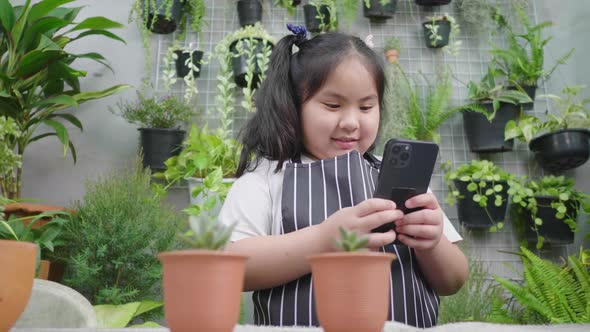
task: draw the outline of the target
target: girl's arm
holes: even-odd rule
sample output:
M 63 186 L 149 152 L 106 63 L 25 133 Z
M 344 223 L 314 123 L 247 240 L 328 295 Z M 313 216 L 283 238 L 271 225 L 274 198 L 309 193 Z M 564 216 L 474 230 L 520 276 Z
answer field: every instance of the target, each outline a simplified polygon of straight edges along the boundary
M 338 236 L 340 227 L 350 230 L 355 230 L 369 237 L 369 248 L 378 248 L 395 240 L 395 235 L 392 231 L 385 233 L 371 233 L 371 230 L 385 223 L 402 218 L 404 213 L 395 209 L 395 203 L 388 200 L 378 199 L 368 199 L 355 206 L 339 210 L 319 225 L 310 226 L 297 231 L 282 235 L 257 236 L 245 238 L 230 244 L 227 249 L 228 251 L 245 255 L 250 257 L 246 264 L 246 272 L 244 290 L 250 290 L 265 289 L 285 284 L 311 272 L 310 266 L 306 259 L 309 255 L 333 251 L 334 239 Z

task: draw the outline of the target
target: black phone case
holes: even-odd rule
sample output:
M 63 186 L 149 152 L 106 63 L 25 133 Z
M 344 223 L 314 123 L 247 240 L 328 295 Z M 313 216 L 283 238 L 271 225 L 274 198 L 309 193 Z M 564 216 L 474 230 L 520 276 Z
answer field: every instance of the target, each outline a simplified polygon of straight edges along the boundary
M 416 141 L 396 139 L 391 139 L 386 144 L 377 185 L 373 196 L 376 198 L 381 198 L 393 200 L 398 208 L 406 214 L 419 210 L 419 208 L 411 209 L 407 209 L 404 204 L 406 200 L 414 196 L 427 192 L 437 157 L 439 148 L 435 143 L 429 142 Z M 393 223 L 389 223 L 372 230 L 374 232 L 385 232 L 395 228 Z M 408 157 L 403 159 L 406 152 Z

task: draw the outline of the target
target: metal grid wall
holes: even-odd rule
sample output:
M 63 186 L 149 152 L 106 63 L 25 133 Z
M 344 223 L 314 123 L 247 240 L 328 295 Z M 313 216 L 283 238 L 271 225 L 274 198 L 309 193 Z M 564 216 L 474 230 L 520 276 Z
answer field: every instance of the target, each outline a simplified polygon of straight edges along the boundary
M 341 21 L 339 31 L 352 33 L 363 38 L 372 33 L 376 51 L 381 54 L 385 39 L 390 36 L 397 36 L 402 41 L 399 63 L 409 75 L 416 77 L 421 72 L 428 77 L 434 77 L 436 66 L 449 65 L 457 80 L 453 80 L 454 90 L 452 104 L 459 105 L 466 102 L 467 89 L 462 82 L 479 81 L 486 71 L 490 57 L 488 53 L 489 45 L 487 41 L 490 36 L 489 32 L 480 32 L 463 23 L 460 15 L 453 4 L 432 8 L 416 6 L 412 0 L 399 0 L 394 17 L 384 23 L 372 23 L 359 12 L 356 19 L 349 28 Z M 518 242 L 507 219 L 507 228 L 497 233 L 472 232 L 462 229 L 458 222 L 456 208 L 447 205 L 444 199 L 448 191 L 444 182 L 444 173 L 438 168 L 433 176 L 431 186 L 444 210 L 455 226 L 470 243 L 471 251 L 487 264 L 491 273 L 510 278 L 518 277 L 511 265 L 518 271 L 521 267 L 517 256 L 498 251 L 518 251 Z M 525 144 L 517 142 L 513 151 L 503 153 L 480 155 L 470 152 L 464 134 L 461 116 L 457 116 L 441 126 L 440 161 L 452 160 L 454 167 L 475 159 L 489 159 L 504 169 L 517 175 L 543 175 Z M 185 44 L 192 43 L 206 53 L 212 53 L 216 44 L 226 34 L 239 29 L 235 0 L 206 0 L 208 25 L 204 27 L 201 39 L 193 34 L 188 34 Z M 426 49 L 421 23 L 430 15 L 448 13 L 456 18 L 461 28 L 461 33 L 458 37 L 463 43 L 458 56 L 450 56 L 440 50 Z M 214 60 L 202 67 L 200 76 L 197 80 L 198 93 L 198 107 L 204 110 L 204 120 L 212 127 L 216 126 L 215 104 L 214 106 L 217 69 L 217 64 Z M 265 1 L 262 23 L 269 33 L 278 40 L 288 32 L 285 27 L 286 23 L 304 24 L 302 6 L 297 6 L 295 17 L 290 17 L 285 9 L 275 7 L 272 0 Z M 152 42 L 157 46 L 154 70 L 150 75 L 153 85 L 159 93 L 167 93 L 162 86 L 163 57 L 176 35 L 160 35 L 153 38 Z M 555 258 L 569 254 L 571 247 L 546 246 L 542 256 Z M 248 116 L 239 106 L 239 97 L 236 104 L 237 111 L 233 129 L 238 130 Z M 536 99 L 534 112 L 540 115 L 548 108 L 546 101 Z M 173 93 L 183 96 L 184 83 L 180 80 L 172 88 Z M 529 6 L 529 14 L 533 22 L 538 22 L 534 0 Z M 541 81 L 536 95 L 548 92 Z M 501 44 L 506 41 L 494 37 L 494 43 Z M 505 8 L 509 4 L 500 2 Z

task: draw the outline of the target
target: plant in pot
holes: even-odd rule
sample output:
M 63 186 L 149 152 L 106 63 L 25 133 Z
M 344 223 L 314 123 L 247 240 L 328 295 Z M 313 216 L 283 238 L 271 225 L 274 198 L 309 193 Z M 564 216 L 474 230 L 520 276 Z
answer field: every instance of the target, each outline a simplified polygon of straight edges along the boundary
M 510 121 L 518 118 L 519 114 L 520 106 L 524 103 L 530 102 L 530 98 L 522 89 L 518 90 L 510 90 L 505 88 L 504 85 L 497 83 L 497 77 L 502 74 L 494 65 L 493 61 L 489 64 L 487 73 L 482 79 L 479 84 L 471 81 L 467 84 L 468 90 L 468 98 L 472 103 L 465 106 L 466 110 L 462 113 L 464 128 L 470 149 L 473 152 L 485 153 L 511 151 L 514 143 L 512 139 L 505 138 L 504 129 Z
M 313 255 L 307 258 L 311 266 L 314 290 L 314 295 L 319 323 L 326 332 L 341 331 L 381 331 L 388 315 L 390 280 L 390 266 L 396 257 L 394 254 L 379 252 L 370 252 L 365 247 L 369 240 L 355 232 L 340 228 L 340 237 L 337 242 L 337 246 L 341 251 Z
M 406 75 L 402 75 L 406 83 L 408 89 L 409 101 L 407 112 L 409 126 L 403 131 L 402 136 L 410 139 L 432 141 L 436 143 L 440 142 L 440 136 L 438 133 L 438 129 L 443 123 L 454 115 L 465 109 L 465 106 L 451 107 L 449 104 L 452 94 L 452 83 L 450 79 L 449 69 L 445 67 L 441 67 L 437 73 L 437 79 L 435 83 L 431 83 L 424 75 L 422 75 L 427 84 L 426 95 L 420 96 L 421 87 L 417 84 L 413 88 Z
M 508 173 L 490 161 L 486 160 L 473 160 L 469 163 L 463 164 L 453 170 L 447 165 L 445 177 L 445 181 L 449 189 L 447 197 L 447 203 L 452 206 L 457 203 L 458 216 L 461 223 L 467 227 L 472 228 L 487 228 L 493 232 L 503 228 L 508 202 L 508 180 L 512 180 L 514 176 Z
M 426 46 L 430 48 L 442 48 L 443 51 L 451 55 L 457 55 L 459 51 L 462 41 L 456 39 L 460 32 L 460 27 L 454 18 L 448 14 L 427 17 L 427 21 L 422 23 L 422 24 L 426 38 Z
M 545 71 L 544 54 L 544 49 L 546 45 L 553 37 L 543 38 L 542 34 L 544 29 L 552 25 L 551 21 L 547 21 L 534 25 L 530 21 L 526 13 L 518 6 L 514 6 L 515 11 L 520 19 L 520 21 L 524 28 L 524 33 L 517 33 L 504 21 L 500 15 L 497 15 L 497 23 L 508 31 L 508 44 L 507 48 L 502 48 L 497 46 L 492 43 L 492 48 L 491 52 L 495 57 L 499 67 L 510 80 L 511 82 L 515 82 L 525 90 L 529 95 L 532 101 L 524 105 L 525 110 L 533 108 L 533 103 L 535 99 L 535 93 L 539 79 L 548 79 L 558 66 L 565 63 L 573 53 L 574 49 L 569 50 L 566 54 L 559 58 L 554 65 Z
M 240 27 L 243 27 L 256 24 L 257 22 L 261 22 L 262 18 L 263 10 L 263 4 L 262 0 L 237 0 L 236 3 L 237 8 Z
M 73 211 L 71 218 L 65 225 L 62 237 L 69 244 L 55 249 L 54 258 L 67 262 L 63 283 L 81 293 L 93 304 L 120 304 L 147 299 L 157 300 L 161 295 L 161 267 L 156 257 L 157 253 L 178 247 L 175 237 L 186 221 L 185 217 L 172 206 L 166 203 L 164 197 L 158 196 L 151 186 L 151 172 L 143 167 L 138 156 L 132 165 L 103 175 L 86 183 L 84 197 L 72 203 Z
M 164 310 L 167 324 L 172 331 L 186 331 L 190 330 L 232 332 L 238 320 L 240 313 L 241 295 L 243 288 L 246 261 L 248 256 L 234 254 L 223 250 L 230 238 L 233 228 L 219 223 L 216 219 L 216 214 L 203 213 L 196 218 L 190 220 L 190 230 L 179 237 L 192 249 L 162 252 L 158 256 L 162 263 L 163 274 Z
M 0 303 L 0 331 L 9 331 L 13 326 L 23 312 L 29 301 L 33 285 L 35 274 L 36 261 L 38 253 L 38 246 L 32 243 L 12 240 L 5 240 L 0 238 L 0 266 L 2 266 L 2 273 L 0 273 L 0 298 L 3 299 Z M 4 207 L 9 200 L 0 195 L 0 231 L 6 230 L 4 218 Z
M 560 114 L 547 113 L 547 118 L 544 122 L 534 115 L 523 115 L 518 122 L 512 120 L 506 125 L 505 132 L 506 139 L 517 138 L 528 143 L 530 150 L 534 152 L 537 161 L 543 169 L 552 172 L 558 172 L 582 166 L 588 160 L 590 153 L 589 139 L 590 135 L 590 111 L 586 105 L 590 102 L 590 98 L 577 102 L 576 97 L 585 86 L 570 86 L 563 89 L 563 94 L 568 97 L 562 97 L 555 95 L 539 96 L 549 98 L 555 101 L 555 105 Z
M 513 220 L 519 233 L 526 241 L 535 242 L 537 250 L 543 247 L 544 243 L 555 244 L 563 244 L 572 243 L 577 229 L 577 220 L 581 207 L 586 214 L 590 213 L 590 196 L 575 189 L 573 179 L 562 176 L 558 177 L 551 175 L 536 179 L 528 179 L 524 177 L 519 180 L 508 180 L 509 188 L 508 193 L 511 197 Z
M 363 15 L 368 18 L 373 22 L 379 23 L 384 22 L 388 19 L 392 18 L 395 12 L 397 4 L 397 0 L 363 0 Z
M 310 0 L 309 3 L 303 6 L 304 12 L 305 25 L 307 30 L 313 33 L 336 31 L 338 28 L 337 5 L 336 0 Z
M 7 0 L 2 0 L 2 20 L 0 26 L 0 72 L 4 74 L 0 79 L 0 116 L 14 119 L 21 136 L 8 138 L 8 149 L 22 156 L 30 144 L 38 140 L 49 137 L 57 137 L 62 146 L 62 155 L 66 155 L 69 148 L 75 162 L 76 158 L 75 150 L 64 122 L 69 123 L 82 130 L 82 124 L 75 115 L 64 110 L 77 107 L 84 102 L 109 96 L 126 88 L 126 85 L 116 85 L 100 91 L 81 91 L 80 78 L 86 75 L 85 71 L 75 69 L 72 65 L 77 59 L 87 59 L 96 61 L 108 67 L 103 56 L 95 52 L 80 54 L 71 53 L 65 49 L 70 43 L 92 36 L 99 35 L 123 42 L 111 29 L 123 26 L 104 17 L 88 17 L 78 24 L 74 21 L 81 9 L 60 7 L 61 4 L 72 1 L 41 1 L 32 6 L 28 2 L 23 6 L 13 7 Z M 11 200 L 21 197 L 22 165 L 17 165 L 14 172 L 0 178 L 3 194 Z M 37 133 L 40 125 L 45 125 L 52 130 L 46 133 Z
M 121 101 L 117 104 L 120 111 L 120 115 L 129 122 L 140 126 L 140 141 L 143 157 L 143 165 L 153 170 L 165 170 L 164 162 L 172 156 L 178 155 L 185 135 L 185 131 L 181 129 L 182 125 L 188 123 L 195 114 L 191 106 L 182 99 L 178 99 L 173 96 L 159 97 L 147 97 L 137 92 L 138 102 Z
M 543 259 L 533 253 L 525 247 L 521 247 L 521 252 L 516 254 L 520 256 L 524 269 L 518 279 L 524 281 L 519 283 L 496 276 L 493 277 L 503 288 L 509 292 L 516 301 L 518 305 L 504 307 L 505 303 L 515 302 L 510 299 L 502 298 L 492 312 L 494 317 L 489 317 L 491 321 L 516 324 L 536 324 L 540 325 L 555 324 L 588 323 L 590 319 L 590 272 L 585 265 L 582 249 L 580 255 L 572 255 L 562 264 L 557 264 L 549 260 Z
M 387 61 L 392 64 L 397 63 L 398 61 L 399 53 L 401 49 L 401 40 L 397 37 L 393 36 L 389 37 L 385 40 L 384 49 Z
M 295 16 L 295 12 L 296 8 L 301 2 L 301 0 L 274 0 L 274 2 L 275 6 L 279 7 L 284 8 L 286 9 L 290 16 Z
M 145 28 L 148 31 L 159 34 L 169 34 L 175 31 L 182 21 L 182 11 L 184 4 L 184 0 L 135 0 L 132 6 L 130 17 L 136 16 L 138 20 Z

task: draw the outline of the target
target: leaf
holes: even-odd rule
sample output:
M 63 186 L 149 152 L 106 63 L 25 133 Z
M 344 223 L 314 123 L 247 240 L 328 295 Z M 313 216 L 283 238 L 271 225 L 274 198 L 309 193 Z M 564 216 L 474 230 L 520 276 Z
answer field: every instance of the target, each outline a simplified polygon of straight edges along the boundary
M 35 50 L 26 54 L 19 60 L 18 67 L 16 71 L 15 76 L 20 77 L 27 77 L 37 73 L 42 70 L 46 68 L 49 64 L 57 59 L 62 56 L 62 52 L 55 50 L 47 50 L 43 51 L 39 50 Z
M 141 301 L 140 305 L 135 315 L 137 316 L 149 311 L 162 307 L 164 303 L 162 302 L 158 302 L 154 301 L 144 300 L 145 301 Z
M 73 37 L 72 41 L 80 39 L 90 35 L 101 35 L 112 39 L 117 40 L 125 44 L 126 44 L 125 40 L 113 33 L 109 31 L 105 30 L 90 29 L 79 34 L 74 38 Z
M 130 85 L 124 84 L 119 84 L 121 85 L 116 85 L 107 89 L 99 91 L 90 91 L 79 93 L 73 96 L 80 104 L 86 101 L 103 98 L 119 92 L 126 89 L 130 87 Z
M 74 31 L 86 29 L 104 29 L 123 28 L 124 25 L 106 18 L 104 17 L 91 17 L 86 19 L 74 27 L 71 31 Z
M 495 190 L 493 191 L 500 192 L 503 190 L 503 186 L 500 184 L 496 184 L 493 189 Z
M 76 0 L 46 0 L 38 3 L 32 6 L 29 15 L 29 22 L 33 22 L 45 16 L 53 10 L 61 5 L 75 1 Z
M 478 187 L 476 183 L 471 182 L 467 187 L 467 189 L 469 192 L 473 192 L 477 190 Z
M 5 31 L 10 32 L 12 29 L 15 21 L 15 17 L 14 12 L 12 6 L 8 1 L 9 0 L 0 0 L 0 21 L 5 30 Z
M 134 302 L 121 305 L 97 305 L 93 306 L 97 317 L 97 328 L 122 328 L 126 327 L 133 318 L 137 311 L 140 306 L 140 302 Z
M 541 219 L 537 217 L 534 221 L 537 226 L 541 226 L 543 223 L 542 219 Z
M 63 148 L 63 156 L 65 157 L 67 153 L 67 151 L 69 140 L 69 136 L 67 128 L 61 123 L 57 121 L 49 119 L 46 119 L 42 122 L 50 126 L 54 129 L 56 134 L 58 138 L 62 144 Z
M 56 104 L 58 105 L 62 105 L 71 107 L 75 107 L 79 105 L 78 104 L 76 100 L 70 96 L 63 94 L 65 95 L 60 95 L 53 97 L 48 98 L 41 101 L 34 105 L 32 106 L 34 107 L 38 107 L 46 105 L 50 105 L 51 106 Z

